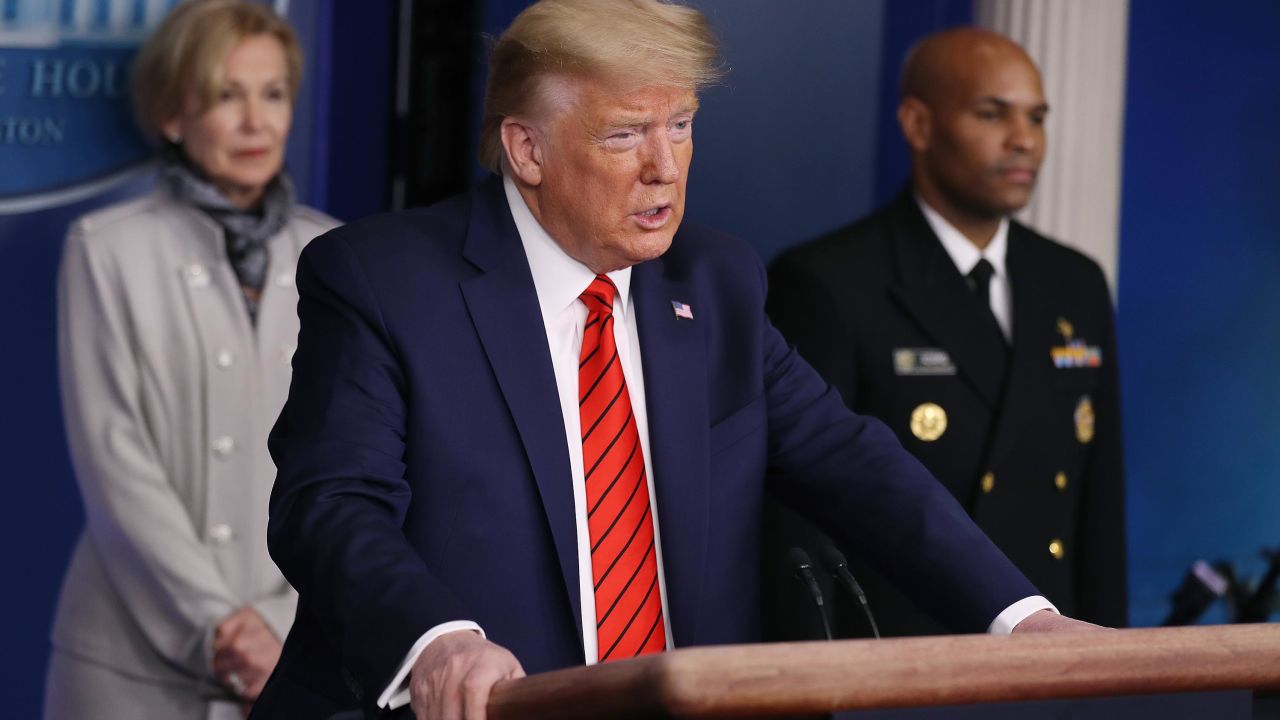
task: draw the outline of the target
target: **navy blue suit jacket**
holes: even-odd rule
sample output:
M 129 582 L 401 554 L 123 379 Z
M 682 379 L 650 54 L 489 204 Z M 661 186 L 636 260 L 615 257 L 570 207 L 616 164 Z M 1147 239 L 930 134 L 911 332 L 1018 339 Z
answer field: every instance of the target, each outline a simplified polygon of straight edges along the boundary
M 259 717 L 315 715 L 374 702 L 417 637 L 445 620 L 474 619 L 533 674 L 584 662 L 570 466 L 549 350 L 530 271 L 499 180 L 493 177 L 474 192 L 426 209 L 377 217 L 332 231 L 307 246 L 298 268 L 301 329 L 289 399 L 269 443 L 279 470 L 270 512 L 270 553 L 300 594 L 299 612 L 276 672 L 254 714 Z M 1035 591 L 883 424 L 847 411 L 837 394 L 783 341 L 764 315 L 765 273 L 753 250 L 735 238 L 685 224 L 664 257 L 634 267 L 631 293 L 639 331 L 671 628 L 676 646 L 749 642 L 759 638 L 759 522 L 765 485 L 901 581 L 923 605 L 957 630 L 981 632 L 1000 610 Z M 671 301 L 690 304 L 694 319 L 676 318 Z

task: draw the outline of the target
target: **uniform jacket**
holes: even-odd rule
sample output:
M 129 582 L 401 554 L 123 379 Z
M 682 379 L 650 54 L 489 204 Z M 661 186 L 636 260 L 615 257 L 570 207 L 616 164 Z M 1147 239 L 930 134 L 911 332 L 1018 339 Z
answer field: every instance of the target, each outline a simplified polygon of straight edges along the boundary
M 161 192 L 91 214 L 71 225 L 59 277 L 59 361 L 68 442 L 85 509 L 86 526 L 76 546 L 63 586 L 52 637 L 55 648 L 138 677 L 211 689 L 211 635 L 217 623 L 239 607 L 252 603 L 282 638 L 291 624 L 297 597 L 266 554 L 265 520 L 274 467 L 265 446 L 267 434 L 286 396 L 297 329 L 294 271 L 298 254 L 311 238 L 337 224 L 315 210 L 297 206 L 284 230 L 269 241 L 270 265 L 256 328 L 249 320 L 239 283 L 226 256 L 223 230 L 207 216 Z
M 924 218 L 910 190 L 870 218 L 782 255 L 772 266 L 768 308 L 772 320 L 808 361 L 839 390 L 850 409 L 882 419 L 968 510 L 977 523 L 1063 613 L 1118 627 L 1126 624 L 1125 535 L 1118 384 L 1112 308 L 1103 274 L 1094 262 L 1016 222 L 1010 222 L 1007 256 L 1013 311 L 1012 347 L 1006 350 L 988 310 L 982 307 Z M 870 598 L 883 629 L 910 633 L 919 628 L 904 612 L 896 619 L 899 596 Z M 944 430 L 917 409 L 930 403 L 947 416 Z
M 552 364 L 528 263 L 497 177 L 475 191 L 428 209 L 374 218 L 331 232 L 308 247 L 299 264 L 301 333 L 290 397 L 270 440 L 279 473 L 272 499 L 269 540 L 272 555 L 300 593 L 299 612 L 275 675 L 255 708 L 255 717 L 323 716 L 362 701 L 368 709 L 420 634 L 443 621 L 474 619 L 533 674 L 584 662 L 570 468 Z M 763 266 L 743 242 L 685 224 L 664 257 L 633 267 L 631 290 L 643 357 L 655 500 L 661 528 L 670 623 L 676 646 L 753 641 L 759 635 L 759 514 L 766 482 L 850 543 L 863 545 L 933 609 L 958 628 L 983 628 L 998 611 L 1035 590 L 968 520 L 963 511 L 877 420 L 854 416 L 765 320 Z M 672 301 L 690 305 L 693 320 L 675 316 Z M 963 550 L 940 564 L 942 546 Z

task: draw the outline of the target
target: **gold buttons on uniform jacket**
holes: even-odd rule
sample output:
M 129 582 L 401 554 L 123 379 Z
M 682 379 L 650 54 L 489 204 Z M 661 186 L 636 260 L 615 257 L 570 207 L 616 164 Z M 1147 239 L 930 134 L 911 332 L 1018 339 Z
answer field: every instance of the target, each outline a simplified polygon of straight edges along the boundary
M 1095 431 L 1095 414 L 1091 399 L 1088 395 L 1083 395 L 1079 400 L 1073 413 L 1073 417 L 1075 424 L 1075 433 L 1077 441 L 1082 444 L 1087 444 L 1092 441 Z
M 1068 482 L 1066 474 L 1063 472 L 1058 472 L 1054 478 L 1054 485 L 1060 492 L 1065 491 Z
M 910 428 L 914 436 L 925 442 L 935 441 L 945 433 L 948 423 L 946 411 L 936 403 L 927 402 L 919 405 L 913 410 L 910 419 Z
M 994 490 L 995 484 L 995 477 L 993 473 L 987 471 L 981 478 L 980 484 L 982 492 L 985 494 L 989 494 Z
M 1055 538 L 1049 543 L 1049 552 L 1055 560 L 1059 560 L 1063 559 L 1065 552 L 1065 548 L 1061 539 Z

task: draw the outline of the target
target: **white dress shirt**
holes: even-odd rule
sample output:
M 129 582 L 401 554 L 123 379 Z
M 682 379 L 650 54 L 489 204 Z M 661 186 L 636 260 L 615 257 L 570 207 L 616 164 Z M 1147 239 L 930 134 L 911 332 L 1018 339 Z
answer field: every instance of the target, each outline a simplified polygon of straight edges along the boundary
M 504 178 L 505 194 L 531 270 L 549 346 L 561 406 L 572 475 L 584 654 L 588 665 L 598 661 L 594 590 L 587 516 L 578 395 L 578 370 L 587 308 L 578 298 L 596 276 L 594 272 L 565 253 L 537 222 L 510 178 Z M 615 338 L 636 421 L 645 463 L 654 531 L 659 587 L 665 623 L 667 648 L 673 648 L 659 522 L 652 468 L 640 347 L 635 314 L 631 311 L 630 284 L 631 268 L 608 273 L 619 293 L 613 305 Z M 429 643 L 445 633 L 461 630 L 483 631 L 475 622 L 462 620 L 444 623 L 431 629 L 419 638 L 378 700 L 378 706 L 393 710 L 409 703 L 408 675 L 415 661 Z M 1002 612 L 988 628 L 992 634 L 1007 634 L 1023 619 L 1039 609 L 1055 609 L 1044 598 L 1036 596 L 1019 601 Z
M 962 233 L 917 195 L 916 199 L 929 225 L 962 275 L 968 276 L 981 259 L 987 259 L 994 269 L 989 288 L 989 300 L 992 312 L 1007 341 L 1012 342 L 1012 299 L 1011 286 L 1006 264 L 1009 220 L 1003 217 L 994 235 L 986 247 L 980 250 Z

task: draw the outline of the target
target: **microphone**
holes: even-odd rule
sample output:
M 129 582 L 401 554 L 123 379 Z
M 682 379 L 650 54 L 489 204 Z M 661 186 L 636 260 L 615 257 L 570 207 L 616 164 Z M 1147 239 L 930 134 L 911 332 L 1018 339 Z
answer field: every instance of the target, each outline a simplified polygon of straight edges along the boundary
M 837 583 L 846 589 L 857 602 L 865 615 L 875 638 L 879 640 L 880 636 L 877 624 L 870 609 L 865 593 L 849 569 L 845 556 L 833 545 L 829 544 L 821 547 L 819 554 L 823 565 Z
M 1269 560 L 1269 566 L 1265 575 L 1259 582 L 1253 594 L 1239 609 L 1235 623 L 1245 623 L 1266 622 L 1274 610 L 1275 600 L 1277 593 L 1277 583 L 1280 578 L 1280 549 L 1269 549 L 1263 551 L 1263 557 Z
M 1236 582 L 1230 567 L 1224 564 L 1216 567 L 1202 560 L 1197 560 L 1188 572 L 1180 585 L 1171 596 L 1172 610 L 1162 624 L 1166 626 L 1183 626 L 1192 624 L 1216 601 L 1232 592 Z
M 826 616 L 824 597 L 821 589 L 813 572 L 813 565 L 809 554 L 803 549 L 799 547 L 793 547 L 788 551 L 787 562 L 791 567 L 796 578 L 801 581 L 816 606 L 826 638 L 829 641 L 833 639 L 831 628 Z

